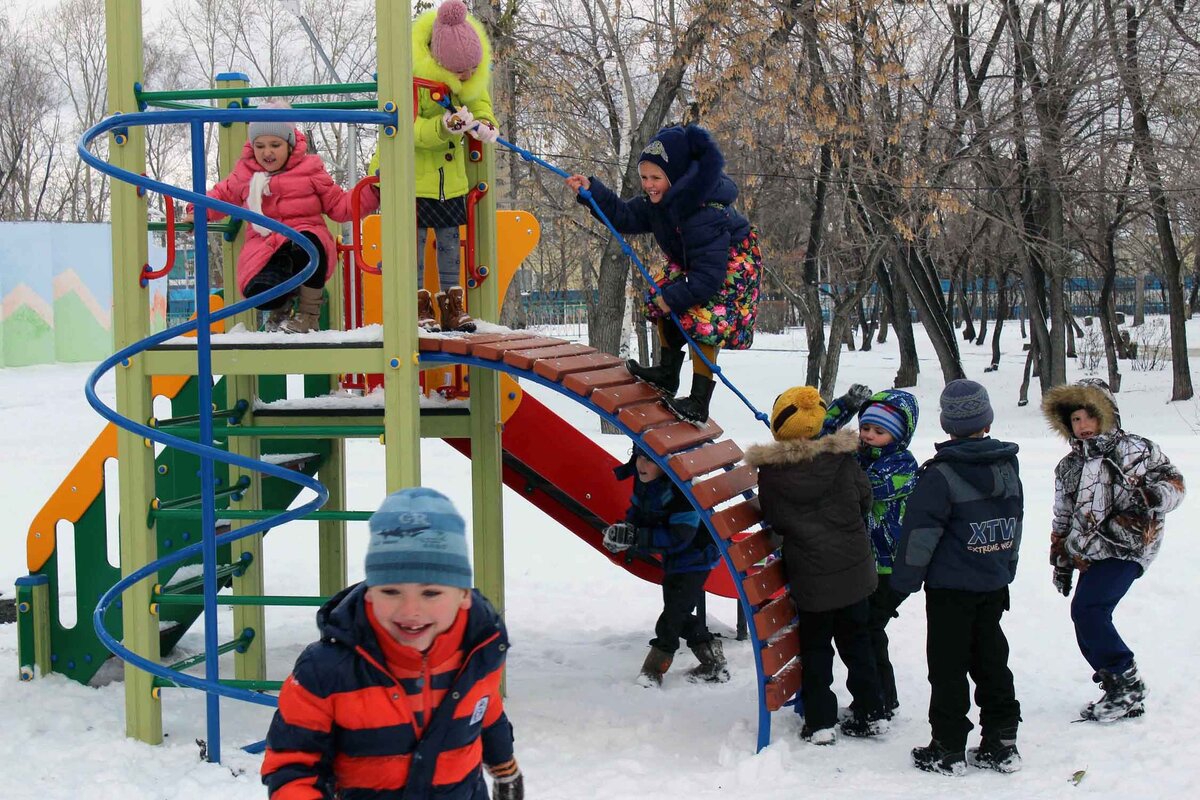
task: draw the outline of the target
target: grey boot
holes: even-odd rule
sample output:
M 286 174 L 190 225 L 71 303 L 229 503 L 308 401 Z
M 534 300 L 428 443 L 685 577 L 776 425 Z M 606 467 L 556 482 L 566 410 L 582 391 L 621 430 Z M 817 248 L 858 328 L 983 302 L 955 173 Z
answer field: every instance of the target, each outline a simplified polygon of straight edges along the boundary
M 661 687 L 664 675 L 668 670 L 673 660 L 673 655 L 652 646 L 642 666 L 637 682 L 639 685 L 649 688 Z
M 723 683 L 730 679 L 727 662 L 723 653 L 723 646 L 721 640 L 715 639 L 690 647 L 693 653 L 701 663 L 687 672 L 687 679 L 691 682 Z
M 293 311 L 293 296 L 289 296 L 286 301 L 281 307 L 274 309 L 269 312 L 262 329 L 265 332 L 273 333 L 279 331 L 284 323 L 291 319 Z
M 319 315 L 325 300 L 324 289 L 300 285 L 295 314 L 280 326 L 280 331 L 287 333 L 304 333 L 319 330 Z

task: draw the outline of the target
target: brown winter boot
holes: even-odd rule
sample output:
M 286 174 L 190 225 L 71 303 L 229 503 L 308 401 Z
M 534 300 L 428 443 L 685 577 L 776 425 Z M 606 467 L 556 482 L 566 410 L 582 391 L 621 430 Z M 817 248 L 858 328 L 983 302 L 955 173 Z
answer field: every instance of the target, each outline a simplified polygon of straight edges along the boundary
M 448 331 L 473 332 L 477 329 L 475 322 L 466 312 L 465 297 L 465 290 L 461 287 L 451 287 L 445 292 L 438 292 L 437 301 L 440 310 L 443 329 Z
M 279 330 L 284 333 L 297 334 L 320 330 L 319 319 L 320 312 L 325 300 L 324 289 L 300 285 L 295 312 L 292 317 L 281 324 Z
M 642 667 L 636 683 L 647 688 L 654 688 L 661 687 L 664 675 L 668 670 L 673 660 L 673 655 L 651 646 Z
M 270 333 L 279 332 L 283 324 L 291 319 L 293 308 L 293 303 L 289 297 L 289 301 L 279 308 L 270 311 L 263 325 L 262 331 Z
M 420 289 L 417 294 L 417 317 L 418 327 L 423 330 L 432 333 L 439 332 L 442 330 L 435 317 L 432 295 L 428 290 Z

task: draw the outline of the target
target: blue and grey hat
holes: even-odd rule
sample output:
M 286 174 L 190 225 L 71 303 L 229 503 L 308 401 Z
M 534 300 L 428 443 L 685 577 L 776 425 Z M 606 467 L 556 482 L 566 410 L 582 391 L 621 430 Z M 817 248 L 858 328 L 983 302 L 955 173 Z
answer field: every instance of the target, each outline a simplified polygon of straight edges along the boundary
M 434 584 L 469 589 L 473 586 L 472 569 L 467 549 L 464 520 L 447 497 L 434 489 L 418 487 L 399 490 L 389 495 L 369 520 L 370 539 L 365 562 L 366 584 L 372 586 L 400 583 Z
M 994 412 L 986 389 L 979 383 L 966 379 L 956 379 L 946 385 L 940 397 L 940 422 L 944 431 L 952 436 L 963 437 L 970 437 L 991 425 L 994 419 Z

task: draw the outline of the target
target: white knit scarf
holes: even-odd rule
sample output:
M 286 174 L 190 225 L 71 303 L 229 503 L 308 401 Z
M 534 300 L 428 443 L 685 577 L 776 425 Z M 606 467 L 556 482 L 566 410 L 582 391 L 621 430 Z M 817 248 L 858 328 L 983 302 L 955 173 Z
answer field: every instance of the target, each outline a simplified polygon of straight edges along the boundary
M 265 171 L 260 171 L 253 174 L 250 181 L 247 199 L 247 208 L 256 214 L 262 214 L 262 195 L 271 196 L 269 183 L 272 174 Z M 272 231 L 264 226 L 257 224 L 253 224 L 253 228 L 261 235 L 265 237 L 270 235 Z

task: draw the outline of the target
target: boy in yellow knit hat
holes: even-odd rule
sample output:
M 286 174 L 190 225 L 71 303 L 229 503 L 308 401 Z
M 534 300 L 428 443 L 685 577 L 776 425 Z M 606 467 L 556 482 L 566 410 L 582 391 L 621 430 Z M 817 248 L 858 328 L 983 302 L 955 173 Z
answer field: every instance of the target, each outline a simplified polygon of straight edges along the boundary
M 866 737 L 884 733 L 887 722 L 868 629 L 870 595 L 878 585 L 875 564 L 864 521 L 872 502 L 871 484 L 854 457 L 859 445 L 857 431 L 845 429 L 817 439 L 827 410 L 816 388 L 803 385 L 787 390 L 775 400 L 770 421 L 775 442 L 749 447 L 744 460 L 758 468 L 759 498 L 765 521 L 780 537 L 792 596 L 797 606 L 804 677 L 800 695 L 805 722 L 800 736 L 814 744 L 835 744 L 838 703 L 832 688 L 834 644 L 848 671 L 847 687 L 853 695 L 855 715 L 841 724 L 841 732 L 847 736 Z

